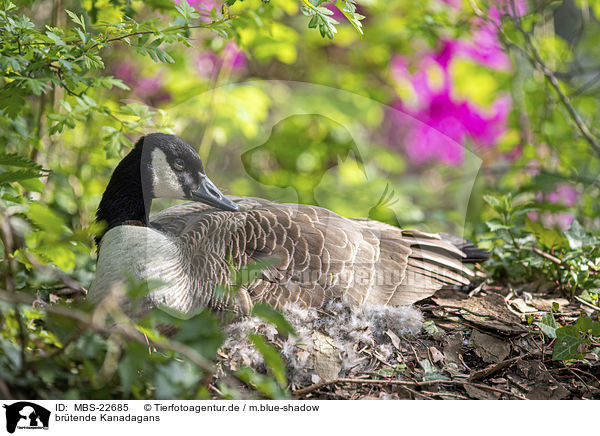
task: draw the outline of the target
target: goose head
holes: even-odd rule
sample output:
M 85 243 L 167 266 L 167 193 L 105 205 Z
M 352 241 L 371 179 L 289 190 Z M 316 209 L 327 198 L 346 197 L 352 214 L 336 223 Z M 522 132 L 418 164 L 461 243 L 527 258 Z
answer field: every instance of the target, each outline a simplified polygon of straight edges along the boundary
M 195 150 L 184 141 L 176 136 L 160 133 L 153 133 L 140 138 L 131 152 L 122 159 L 115 169 L 104 193 L 97 212 L 97 222 L 105 222 L 105 231 L 122 224 L 132 223 L 148 226 L 150 206 L 153 198 L 169 198 L 196 201 L 227 211 L 239 211 L 238 205 L 225 196 L 206 175 L 201 159 Z M 99 235 L 96 239 L 98 244 L 103 235 Z
M 159 133 L 154 133 L 145 136 L 140 140 L 142 149 L 141 166 L 141 178 L 144 189 L 151 191 L 147 194 L 152 198 L 168 198 L 197 201 L 226 211 L 239 211 L 238 205 L 222 194 L 212 181 L 207 177 L 200 157 L 193 148 L 177 136 Z

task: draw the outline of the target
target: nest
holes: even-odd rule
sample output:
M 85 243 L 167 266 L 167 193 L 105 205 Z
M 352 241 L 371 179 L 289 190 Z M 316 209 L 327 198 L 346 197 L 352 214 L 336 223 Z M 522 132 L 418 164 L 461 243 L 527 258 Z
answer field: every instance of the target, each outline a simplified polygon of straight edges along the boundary
M 225 328 L 226 340 L 219 352 L 223 369 L 234 371 L 242 367 L 247 366 L 264 373 L 266 369 L 262 356 L 247 337 L 250 333 L 260 334 L 273 343 L 279 349 L 287 364 L 288 378 L 293 384 L 302 385 L 376 371 L 384 365 L 389 369 L 402 364 L 402 358 L 400 352 L 400 337 L 407 335 L 414 335 L 420 332 L 423 322 L 423 316 L 419 310 L 411 306 L 396 306 L 372 305 L 356 307 L 342 302 L 331 302 L 321 309 L 308 309 L 289 304 L 282 309 L 286 318 L 295 329 L 297 336 L 290 335 L 286 337 L 279 334 L 275 326 L 255 317 L 247 317 L 230 324 Z

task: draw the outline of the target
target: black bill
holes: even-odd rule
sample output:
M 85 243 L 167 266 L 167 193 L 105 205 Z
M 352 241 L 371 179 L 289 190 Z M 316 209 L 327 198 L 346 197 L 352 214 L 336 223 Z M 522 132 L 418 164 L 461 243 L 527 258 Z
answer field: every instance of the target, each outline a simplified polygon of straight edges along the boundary
M 203 175 L 198 189 L 191 192 L 192 200 L 197 201 L 228 211 L 239 211 L 239 206 L 231 200 L 222 194 L 209 178 Z

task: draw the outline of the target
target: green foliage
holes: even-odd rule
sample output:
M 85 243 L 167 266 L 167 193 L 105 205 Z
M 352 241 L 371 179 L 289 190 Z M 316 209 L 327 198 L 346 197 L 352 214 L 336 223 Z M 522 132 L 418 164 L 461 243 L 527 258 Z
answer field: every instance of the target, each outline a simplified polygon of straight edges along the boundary
M 579 360 L 584 360 L 586 353 L 591 350 L 592 341 L 596 342 L 600 336 L 600 322 L 594 320 L 587 315 L 583 314 L 578 318 L 574 325 L 567 325 L 561 326 L 555 321 L 553 313 L 547 313 L 542 316 L 542 320 L 538 324 L 541 330 L 547 338 L 555 339 L 553 346 L 552 360 L 568 361 Z
M 95 330 L 99 325 L 93 323 L 90 314 L 74 309 L 70 312 L 43 311 L 20 305 L 12 306 L 0 299 L 0 322 L 3 327 L 0 336 L 0 369 L 3 380 L 9 383 L 12 392 L 43 399 L 53 398 L 88 399 L 122 398 L 139 399 L 149 398 L 166 399 L 173 398 L 190 399 L 211 398 L 207 386 L 211 376 L 209 369 L 224 339 L 219 322 L 211 312 L 203 311 L 189 319 L 184 320 L 171 316 L 160 310 L 153 310 L 138 324 L 118 329 L 115 325 L 100 328 L 110 332 L 107 338 Z M 267 342 L 262 336 L 252 334 L 249 339 L 263 357 L 271 376 L 258 373 L 250 368 L 243 368 L 231 375 L 268 398 L 287 398 L 286 388 L 287 384 L 285 364 L 275 347 Z M 241 394 L 230 380 L 221 383 L 220 390 L 235 398 L 240 398 Z M 266 306 L 257 311 L 281 323 L 282 315 Z M 160 335 L 160 331 L 177 331 L 171 338 Z M 113 311 L 114 318 L 123 318 L 117 311 Z
M 330 9 L 320 6 L 325 3 L 332 3 L 324 0 L 302 0 L 303 5 L 302 9 L 302 13 L 310 18 L 308 27 L 318 29 L 322 37 L 326 36 L 332 40 L 337 32 L 336 25 L 340 23 L 330 15 L 334 14 Z M 356 12 L 355 0 L 347 0 L 349 1 L 339 0 L 340 9 L 344 15 L 352 24 L 358 32 L 362 35 L 363 33 L 361 20 L 366 17 Z
M 598 304 L 597 294 L 600 287 L 600 240 L 584 229 L 578 222 L 574 221 L 568 230 L 549 229 L 527 217 L 527 213 L 537 210 L 529 203 L 513 204 L 512 196 L 508 195 L 500 199 L 488 196 L 483 197 L 497 215 L 486 222 L 490 231 L 497 235 L 493 238 L 497 241 L 492 252 L 492 257 L 486 265 L 494 277 L 515 280 L 530 281 L 542 278 L 553 281 L 571 296 L 583 293 L 594 303 Z
M 297 335 L 293 327 L 285 318 L 281 313 L 273 308 L 269 305 L 262 303 L 260 303 L 253 306 L 251 314 L 271 323 L 276 326 L 279 334 L 285 337 L 289 336 L 287 335 L 297 336 Z
M 496 216 L 486 221 L 489 231 L 495 234 L 496 243 L 492 252 L 492 257 L 487 265 L 496 277 L 507 276 L 511 278 L 525 277 L 530 280 L 537 271 L 535 267 L 540 265 L 540 260 L 532 250 L 537 242 L 531 232 L 524 226 L 527 219 L 526 214 L 534 209 L 529 204 L 525 203 L 514 205 L 510 194 L 500 199 L 490 196 L 484 196 L 484 200 L 492 207 Z
M 537 323 L 537 324 L 540 329 L 547 337 L 552 338 L 556 338 L 556 330 L 559 326 L 554 317 L 553 313 L 547 313 L 541 316 L 541 321 Z
M 308 26 L 310 28 L 318 28 L 319 31 L 322 37 L 326 36 L 331 40 L 337 32 L 335 25 L 340 23 L 330 16 L 334 13 L 326 8 L 317 5 L 323 2 L 314 2 L 315 4 L 307 0 L 303 2 L 306 6 L 302 10 L 304 15 L 311 17 Z
M 278 383 L 281 388 L 285 388 L 287 382 L 286 378 L 285 365 L 281 357 L 276 348 L 271 345 L 260 335 L 254 334 L 250 334 L 249 337 L 252 343 L 261 354 L 266 365 L 273 374 Z
M 11 183 L 19 182 L 24 189 L 29 189 L 32 185 L 23 186 L 21 182 L 30 181 L 33 179 L 37 179 L 43 176 L 48 175 L 49 171 L 43 169 L 42 166 L 16 153 L 0 153 L 0 185 L 7 189 Z M 13 169 L 15 168 L 20 168 L 17 170 Z

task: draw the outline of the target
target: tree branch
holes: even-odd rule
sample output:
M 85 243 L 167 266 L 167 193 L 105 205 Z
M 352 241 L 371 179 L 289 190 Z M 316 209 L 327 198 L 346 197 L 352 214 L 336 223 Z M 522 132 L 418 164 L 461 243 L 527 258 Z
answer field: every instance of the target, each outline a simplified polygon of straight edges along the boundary
M 339 378 L 333 380 L 314 384 L 304 388 L 293 391 L 294 396 L 301 396 L 330 385 L 335 384 L 348 383 L 353 384 L 376 385 L 391 385 L 418 387 L 440 384 L 466 386 L 470 386 L 485 390 L 502 394 L 523 400 L 528 399 L 521 395 L 512 393 L 512 392 L 496 388 L 483 384 L 470 382 L 465 380 L 432 380 L 417 382 L 393 380 L 359 379 L 343 378 Z
M 505 44 L 519 51 L 528 59 L 535 69 L 541 72 L 557 94 L 560 101 L 567 111 L 580 133 L 600 157 L 600 143 L 596 137 L 574 107 L 570 99 L 562 90 L 559 82 L 556 76 L 552 71 L 545 63 L 531 38 L 531 35 L 522 28 L 514 3 L 512 6 L 513 10 L 512 19 L 517 30 L 523 35 L 527 49 L 526 49 L 511 41 L 505 33 L 501 23 L 489 18 L 478 6 L 474 0 L 470 0 L 471 6 L 475 14 L 480 18 L 494 25 L 502 37 Z
M 521 50 L 528 58 L 534 67 L 543 73 L 545 77 L 552 86 L 557 94 L 561 102 L 569 114 L 579 130 L 581 134 L 594 149 L 599 156 L 600 154 L 600 144 L 595 136 L 576 110 L 568 96 L 562 90 L 559 82 L 556 76 L 544 62 L 540 55 L 531 38 L 530 34 L 523 29 L 518 20 L 515 19 L 514 22 L 517 29 L 523 35 L 531 53 L 529 53 L 525 50 Z
M 177 27 L 169 28 L 159 31 L 155 30 L 143 31 L 139 31 L 126 34 L 111 38 L 105 39 L 104 41 L 96 43 L 84 51 L 86 53 L 96 48 L 100 45 L 108 44 L 112 42 L 116 42 L 130 37 L 142 35 L 147 34 L 154 34 L 158 32 L 164 32 L 162 33 L 177 31 L 182 30 L 186 30 L 198 28 L 208 28 L 212 25 L 218 23 L 222 23 L 228 20 L 230 18 L 225 18 L 225 19 L 218 21 L 213 22 L 209 24 L 189 25 L 185 25 Z

